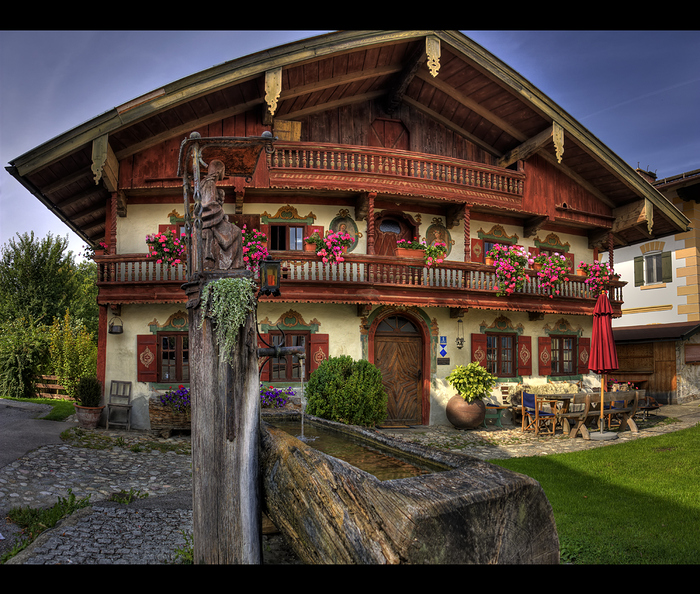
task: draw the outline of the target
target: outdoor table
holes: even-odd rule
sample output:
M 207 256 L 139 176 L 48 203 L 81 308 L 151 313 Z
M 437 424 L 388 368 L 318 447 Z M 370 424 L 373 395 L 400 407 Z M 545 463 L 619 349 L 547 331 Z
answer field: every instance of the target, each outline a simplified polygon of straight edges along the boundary
M 570 428 L 569 436 L 573 438 L 580 432 L 584 439 L 589 439 L 589 431 L 587 426 L 592 425 L 594 421 L 600 422 L 600 409 L 601 397 L 600 392 L 581 393 L 566 395 L 572 397 L 568 400 L 577 404 L 584 404 L 584 411 L 561 410 L 560 415 L 563 430 L 566 432 L 570 426 L 570 421 L 575 421 L 575 426 Z M 635 392 L 606 392 L 603 397 L 604 405 L 609 406 L 616 401 L 624 401 L 624 406 L 615 408 L 604 408 L 603 413 L 604 417 L 608 415 L 619 417 L 621 431 L 627 428 L 633 433 L 637 433 L 638 429 L 633 418 L 637 410 L 639 393 Z

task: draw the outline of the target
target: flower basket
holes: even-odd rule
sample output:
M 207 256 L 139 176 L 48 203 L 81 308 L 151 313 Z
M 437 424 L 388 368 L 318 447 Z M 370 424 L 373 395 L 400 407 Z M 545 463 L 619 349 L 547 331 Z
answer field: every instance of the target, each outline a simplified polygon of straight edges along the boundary
M 355 240 L 348 233 L 340 231 L 336 232 L 332 231 L 327 231 L 325 237 L 321 238 L 322 237 L 316 232 L 305 238 L 305 251 L 310 244 L 324 263 L 336 264 L 344 261 L 344 255 Z
M 553 298 L 561 293 L 561 288 L 564 283 L 568 281 L 569 263 L 565 256 L 556 252 L 552 254 L 543 254 L 536 257 L 533 263 L 534 266 L 539 265 L 538 275 L 540 287 L 550 291 L 549 298 Z
M 522 247 L 497 244 L 487 253 L 486 257 L 492 257 L 496 266 L 497 286 L 497 296 L 508 296 L 523 289 L 525 279 L 525 268 L 530 266 L 533 261 L 528 251 Z
M 149 416 L 152 430 L 167 434 L 174 430 L 191 430 L 191 407 L 189 389 L 181 385 L 175 390 L 171 389 L 164 393 L 154 396 L 149 399 Z
M 250 229 L 244 224 L 242 230 L 241 229 L 243 238 L 242 245 L 243 258 L 245 266 L 249 270 L 258 271 L 261 261 L 268 257 L 267 240 L 267 236 L 262 232 L 256 229 Z
M 602 263 L 596 260 L 591 264 L 580 262 L 577 274 L 581 271 L 588 277 L 584 282 L 589 288 L 594 297 L 598 297 L 602 292 L 606 290 L 609 284 L 614 278 L 615 274 L 613 269 L 606 263 Z

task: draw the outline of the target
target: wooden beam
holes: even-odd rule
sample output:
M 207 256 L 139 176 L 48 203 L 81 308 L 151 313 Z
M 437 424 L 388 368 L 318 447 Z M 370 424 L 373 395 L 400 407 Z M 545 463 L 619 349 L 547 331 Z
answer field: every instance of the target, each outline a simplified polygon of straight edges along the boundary
M 388 96 L 385 102 L 385 108 L 389 114 L 393 114 L 399 107 L 403 100 L 407 88 L 421 67 L 427 60 L 426 50 L 422 47 L 409 58 L 406 65 L 397 78 L 392 91 Z
M 548 221 L 548 216 L 540 216 L 534 217 L 526 221 L 523 226 L 524 230 L 524 237 L 527 238 L 535 236 L 546 222 Z
M 647 225 L 647 233 L 650 234 L 652 230 L 653 220 L 653 206 L 650 200 L 644 199 L 612 210 L 615 218 L 612 228 L 612 233 L 618 233 L 630 228 L 640 226 L 645 222 Z
M 561 160 L 561 152 L 563 152 L 563 130 L 559 124 L 553 122 L 552 127 L 544 130 L 535 136 L 527 140 L 517 147 L 513 149 L 506 154 L 498 161 L 497 165 L 501 167 L 506 167 L 519 160 L 525 160 L 529 157 L 537 152 L 551 140 L 556 140 L 555 145 L 557 145 L 557 159 L 560 164 Z

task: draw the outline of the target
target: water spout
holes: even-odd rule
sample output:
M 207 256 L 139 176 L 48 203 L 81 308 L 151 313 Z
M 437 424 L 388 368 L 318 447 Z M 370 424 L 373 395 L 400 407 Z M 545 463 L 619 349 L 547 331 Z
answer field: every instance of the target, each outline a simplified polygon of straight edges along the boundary
M 304 389 L 303 382 L 305 374 L 305 357 L 302 355 L 299 356 L 301 365 L 300 378 L 300 389 L 301 411 L 301 434 L 297 437 L 301 442 L 307 443 L 316 439 L 316 437 L 305 437 L 304 432 L 304 420 L 306 404 L 306 399 L 304 393 Z

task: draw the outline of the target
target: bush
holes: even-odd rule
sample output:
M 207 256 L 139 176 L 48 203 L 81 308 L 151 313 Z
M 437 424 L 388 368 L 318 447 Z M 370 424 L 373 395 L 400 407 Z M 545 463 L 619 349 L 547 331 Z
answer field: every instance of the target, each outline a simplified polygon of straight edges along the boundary
M 35 398 L 35 384 L 36 376 L 43 373 L 48 359 L 48 341 L 44 327 L 24 318 L 20 318 L 3 323 L 0 329 L 0 396 L 16 398 Z
M 102 384 L 95 376 L 85 376 L 80 379 L 76 387 L 76 397 L 81 406 L 90 407 L 96 407 L 100 406 L 102 394 Z
M 387 396 L 383 385 L 380 369 L 365 360 L 354 361 L 349 355 L 326 359 L 311 375 L 306 388 L 306 413 L 329 420 L 353 425 L 372 426 L 385 420 L 387 412 Z

